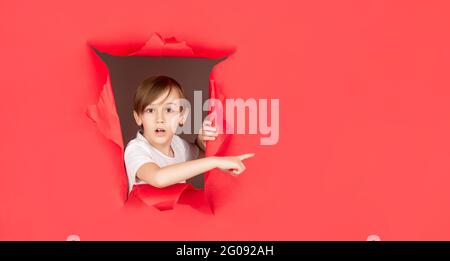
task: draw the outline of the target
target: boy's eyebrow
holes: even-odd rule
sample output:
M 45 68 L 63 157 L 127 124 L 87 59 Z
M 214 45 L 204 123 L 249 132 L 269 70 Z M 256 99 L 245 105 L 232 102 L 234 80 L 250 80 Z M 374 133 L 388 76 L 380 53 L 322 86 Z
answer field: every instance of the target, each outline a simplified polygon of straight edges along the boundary
M 152 107 L 156 107 L 162 105 L 178 105 L 177 103 L 171 102 L 167 102 L 169 103 L 159 104 L 150 104 L 145 107 L 145 108 Z

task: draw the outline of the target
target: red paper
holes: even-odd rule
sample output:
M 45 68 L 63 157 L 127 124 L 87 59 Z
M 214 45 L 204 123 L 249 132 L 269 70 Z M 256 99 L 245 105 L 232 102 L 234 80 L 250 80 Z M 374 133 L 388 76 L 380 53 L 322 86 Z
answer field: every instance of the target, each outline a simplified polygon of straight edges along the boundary
M 0 114 L 2 121 L 0 132 L 0 240 L 65 240 L 71 235 L 87 240 L 362 240 L 370 238 L 385 240 L 450 240 L 450 152 L 450 38 L 450 1 L 381 0 L 375 1 L 342 0 L 302 1 L 129 1 L 83 0 L 67 2 L 51 0 L 21 2 L 3 0 L 0 5 Z M 215 96 L 213 84 L 225 98 L 279 99 L 279 142 L 271 146 L 260 145 L 261 133 L 224 136 L 207 146 L 207 155 L 236 155 L 244 153 L 257 153 L 246 162 L 246 171 L 237 178 L 215 169 L 208 173 L 203 194 L 215 212 L 211 215 L 195 204 L 203 199 L 197 192 L 185 189 L 175 204 L 159 205 L 173 210 L 161 211 L 138 197 L 129 198 L 124 208 L 127 193 L 123 159 L 123 149 L 108 80 L 108 69 L 92 48 L 117 56 L 140 55 L 181 55 L 188 57 L 228 58 L 214 67 L 210 94 Z M 184 192 L 191 204 L 186 206 Z
M 161 211 L 173 209 L 179 198 L 183 196 L 183 202 L 205 213 L 212 213 L 211 206 L 205 193 L 208 184 L 207 180 L 208 174 L 205 175 L 205 190 L 195 190 L 186 184 L 182 185 L 175 185 L 164 188 L 153 188 L 150 186 L 139 186 L 138 192 L 132 191 L 131 197 L 138 197 L 145 203 L 156 208 Z M 106 75 L 106 82 L 103 86 L 98 103 L 89 107 L 86 114 L 95 122 L 100 132 L 108 139 L 117 144 L 120 148 L 121 155 L 123 155 L 124 147 L 120 126 L 120 121 L 117 112 L 109 74 L 108 70 L 98 70 Z M 122 50 L 119 46 L 111 49 L 112 53 L 119 53 L 123 55 L 134 56 L 166 56 L 189 57 L 202 57 L 201 55 L 197 55 L 195 51 L 184 42 L 180 42 L 173 38 L 163 39 L 159 34 L 155 33 L 150 38 L 139 50 L 125 54 L 126 49 Z M 220 134 L 215 142 L 208 142 L 207 156 L 216 155 L 221 146 L 224 141 L 225 137 L 230 135 Z M 211 79 L 210 88 L 210 99 L 216 99 L 223 102 L 225 98 L 215 84 L 213 79 Z M 219 51 L 209 51 L 208 54 L 213 58 L 222 52 Z M 108 52 L 110 49 L 101 46 L 102 52 Z M 214 106 L 212 103 L 210 107 L 210 112 L 214 110 Z M 221 117 L 219 118 L 223 123 L 225 118 Z M 211 144 L 215 145 L 210 149 Z M 123 177 L 127 177 L 124 172 Z

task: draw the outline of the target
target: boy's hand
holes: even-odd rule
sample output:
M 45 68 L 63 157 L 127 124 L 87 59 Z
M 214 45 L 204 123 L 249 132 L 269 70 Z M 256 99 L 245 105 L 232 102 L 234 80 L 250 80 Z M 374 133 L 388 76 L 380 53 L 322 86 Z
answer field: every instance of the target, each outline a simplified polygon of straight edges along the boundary
M 208 120 L 204 120 L 203 125 L 199 132 L 197 139 L 197 145 L 204 151 L 205 151 L 206 145 L 206 141 L 210 141 L 215 140 L 218 135 L 217 129 L 214 127 L 212 127 L 212 121 Z
M 222 157 L 218 157 L 217 160 L 217 167 L 229 173 L 234 176 L 239 174 L 243 172 L 246 168 L 242 161 L 245 159 L 249 158 L 254 156 L 256 154 L 245 154 L 237 156 Z

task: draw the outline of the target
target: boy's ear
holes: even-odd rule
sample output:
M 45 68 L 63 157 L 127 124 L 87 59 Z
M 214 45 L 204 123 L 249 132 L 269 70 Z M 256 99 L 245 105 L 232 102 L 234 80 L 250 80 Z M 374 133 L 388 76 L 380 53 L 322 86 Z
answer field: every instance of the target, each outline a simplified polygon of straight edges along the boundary
M 142 120 L 140 118 L 139 114 L 135 111 L 133 109 L 133 115 L 137 125 L 140 126 L 142 125 Z
M 181 114 L 180 120 L 179 123 L 180 126 L 184 125 L 184 124 L 186 121 L 189 114 L 189 109 L 186 105 L 186 107 L 183 107 Z

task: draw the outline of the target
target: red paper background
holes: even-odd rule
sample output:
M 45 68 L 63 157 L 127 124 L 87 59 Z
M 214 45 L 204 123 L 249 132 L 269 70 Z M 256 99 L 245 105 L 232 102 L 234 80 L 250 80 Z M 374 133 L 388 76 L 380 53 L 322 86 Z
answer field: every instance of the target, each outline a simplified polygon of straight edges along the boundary
M 356 1 L 225 1 L 221 3 L 208 1 L 79 1 L 71 3 L 56 1 L 3 1 L 0 5 L 0 110 L 2 122 L 0 133 L 0 239 L 41 239 L 64 240 L 71 234 L 79 235 L 81 240 L 116 239 L 190 240 L 199 239 L 312 239 L 365 240 L 369 234 L 377 234 L 383 240 L 408 239 L 450 239 L 450 193 L 448 189 L 450 166 L 450 73 L 450 4 L 446 1 Z M 96 104 L 105 81 L 87 43 L 137 50 L 155 31 L 165 37 L 175 37 L 201 49 L 235 49 L 235 54 L 214 68 L 214 79 L 229 98 L 280 98 L 280 140 L 276 146 L 259 146 L 259 135 L 235 135 L 224 152 L 230 155 L 255 152 L 257 157 L 247 160 L 247 171 L 237 179 L 215 170 L 211 196 L 216 215 L 206 215 L 185 205 L 176 205 L 175 210 L 161 212 L 151 207 L 133 208 L 123 207 L 123 194 L 119 186 L 123 169 L 118 147 L 102 135 L 86 114 L 87 106 Z

